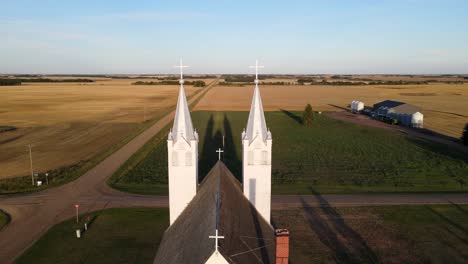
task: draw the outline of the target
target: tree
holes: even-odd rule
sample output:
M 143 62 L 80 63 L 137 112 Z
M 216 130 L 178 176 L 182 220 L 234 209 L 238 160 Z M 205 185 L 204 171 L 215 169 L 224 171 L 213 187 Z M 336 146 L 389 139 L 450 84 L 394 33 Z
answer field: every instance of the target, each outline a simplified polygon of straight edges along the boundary
M 468 145 L 468 123 L 466 124 L 465 125 L 464 130 L 462 134 L 461 140 L 464 145 Z
M 313 117 L 313 113 L 312 106 L 309 104 L 307 104 L 303 113 L 303 124 L 306 126 L 310 126 L 312 125 Z

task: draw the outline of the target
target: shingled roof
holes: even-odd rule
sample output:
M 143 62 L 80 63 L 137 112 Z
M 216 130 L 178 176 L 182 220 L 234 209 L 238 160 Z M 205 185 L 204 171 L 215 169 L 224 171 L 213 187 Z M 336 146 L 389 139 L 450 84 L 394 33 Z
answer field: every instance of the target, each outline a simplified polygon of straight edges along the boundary
M 225 238 L 219 240 L 219 251 L 229 263 L 275 263 L 275 243 L 274 230 L 250 203 L 243 194 L 241 186 L 226 166 L 219 160 L 202 182 L 196 195 L 177 219 L 166 231 L 159 247 L 154 263 L 182 264 L 187 263 L 205 263 L 215 250 L 215 241 L 209 238 L 218 228 L 219 234 Z

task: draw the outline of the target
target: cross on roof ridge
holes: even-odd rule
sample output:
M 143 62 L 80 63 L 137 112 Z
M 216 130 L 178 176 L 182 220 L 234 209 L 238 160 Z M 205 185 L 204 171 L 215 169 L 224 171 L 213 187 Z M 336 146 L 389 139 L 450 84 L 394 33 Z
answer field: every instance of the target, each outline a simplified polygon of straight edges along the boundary
M 215 251 L 218 251 L 218 239 L 224 239 L 224 236 L 219 236 L 218 234 L 218 230 L 216 227 L 215 234 L 214 236 L 209 236 L 209 238 L 214 238 L 215 240 Z

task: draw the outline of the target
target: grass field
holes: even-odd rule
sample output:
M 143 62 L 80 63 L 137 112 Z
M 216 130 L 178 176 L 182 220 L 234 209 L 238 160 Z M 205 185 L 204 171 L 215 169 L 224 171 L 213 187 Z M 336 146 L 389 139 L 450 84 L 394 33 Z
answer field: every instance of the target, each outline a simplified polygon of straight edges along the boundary
M 127 208 L 129 209 L 111 209 L 90 214 L 90 217 L 96 216 L 89 228 L 80 239 L 75 238 L 74 219 L 68 220 L 53 227 L 19 258 L 15 263 L 152 263 L 160 241 L 169 221 L 168 209 Z
M 384 206 L 380 207 L 318 208 L 294 208 L 272 211 L 273 222 L 276 227 L 289 229 L 291 234 L 290 263 L 443 263 L 448 260 L 452 263 L 465 263 L 468 256 L 467 242 L 468 238 L 468 205 L 439 205 L 435 206 Z M 159 242 L 168 223 L 168 209 L 109 209 L 91 215 L 97 215 L 89 230 L 79 240 L 75 237 L 73 219 L 54 226 L 24 254 L 18 259 L 16 263 L 151 263 L 157 251 Z
M 308 208 L 281 210 L 273 210 L 272 216 L 277 227 L 289 229 L 291 234 L 290 264 L 303 263 L 445 263 L 448 259 L 450 263 L 466 263 L 468 256 L 468 205 L 453 205 L 415 206 L 352 207 L 348 208 Z
M 367 106 L 371 106 L 375 103 L 388 99 L 406 102 L 421 107 L 424 115 L 424 126 L 433 131 L 456 138 L 460 137 L 464 126 L 468 121 L 468 83 L 462 84 L 454 84 L 434 83 L 425 85 L 382 85 L 350 86 L 290 85 L 283 86 L 261 85 L 261 91 L 263 103 L 265 110 L 278 111 L 282 109 L 293 110 L 303 110 L 306 104 L 310 103 L 316 111 L 335 111 L 348 106 L 352 100 L 359 100 L 364 102 Z M 209 92 L 197 106 L 195 110 L 226 111 L 249 111 L 253 89 L 251 84 L 243 86 L 219 86 Z M 392 75 L 386 78 L 395 79 Z M 380 75 L 378 79 L 386 79 Z
M 8 215 L 4 212 L 0 210 L 0 230 L 4 228 L 8 223 L 10 219 Z
M 313 193 L 312 189 L 321 193 L 409 192 L 444 192 L 468 190 L 468 157 L 461 152 L 439 144 L 397 134 L 393 131 L 361 126 L 332 119 L 316 113 L 313 127 L 309 128 L 305 127 L 298 122 L 300 113 L 284 112 L 265 112 L 267 123 L 273 135 L 272 177 L 274 194 Z M 203 177 L 217 160 L 216 148 L 222 147 L 222 135 L 226 136 L 223 161 L 241 181 L 241 145 L 240 134 L 246 123 L 248 112 L 219 112 L 197 111 L 192 113 L 194 126 L 199 132 L 199 177 Z M 150 194 L 167 194 L 167 155 L 166 142 L 167 130 L 159 135 L 137 153 L 113 176 L 111 185 L 125 191 Z
M 0 100 L 0 126 L 15 127 L 15 130 L 0 133 L 0 166 L 2 170 L 0 174 L 0 179 L 24 176 L 30 174 L 29 156 L 27 145 L 32 144 L 34 171 L 41 173 L 64 167 L 75 165 L 79 162 L 88 160 L 99 153 L 121 141 L 128 135 L 142 127 L 150 120 L 155 118 L 168 108 L 175 105 L 178 89 L 178 85 L 166 86 L 140 86 L 130 85 L 136 80 L 124 79 L 100 79 L 93 83 L 27 83 L 21 86 L 1 86 L 2 96 Z M 188 97 L 201 89 L 187 86 L 186 88 Z

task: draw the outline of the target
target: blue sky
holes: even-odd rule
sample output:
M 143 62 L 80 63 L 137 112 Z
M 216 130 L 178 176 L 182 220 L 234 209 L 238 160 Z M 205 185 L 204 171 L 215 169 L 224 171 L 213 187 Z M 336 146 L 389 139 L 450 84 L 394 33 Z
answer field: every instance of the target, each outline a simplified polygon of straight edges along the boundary
M 86 1 L 43 1 L 1 0 L 0 5 L 0 73 L 173 73 L 178 71 L 172 67 L 181 56 L 190 67 L 188 73 L 250 73 L 248 66 L 258 59 L 264 64 L 266 73 L 395 73 L 404 74 L 468 73 L 468 1 L 454 0 L 439 1 L 407 0 L 381 1 L 272 1 L 229 1 L 225 0 L 209 1 Z

